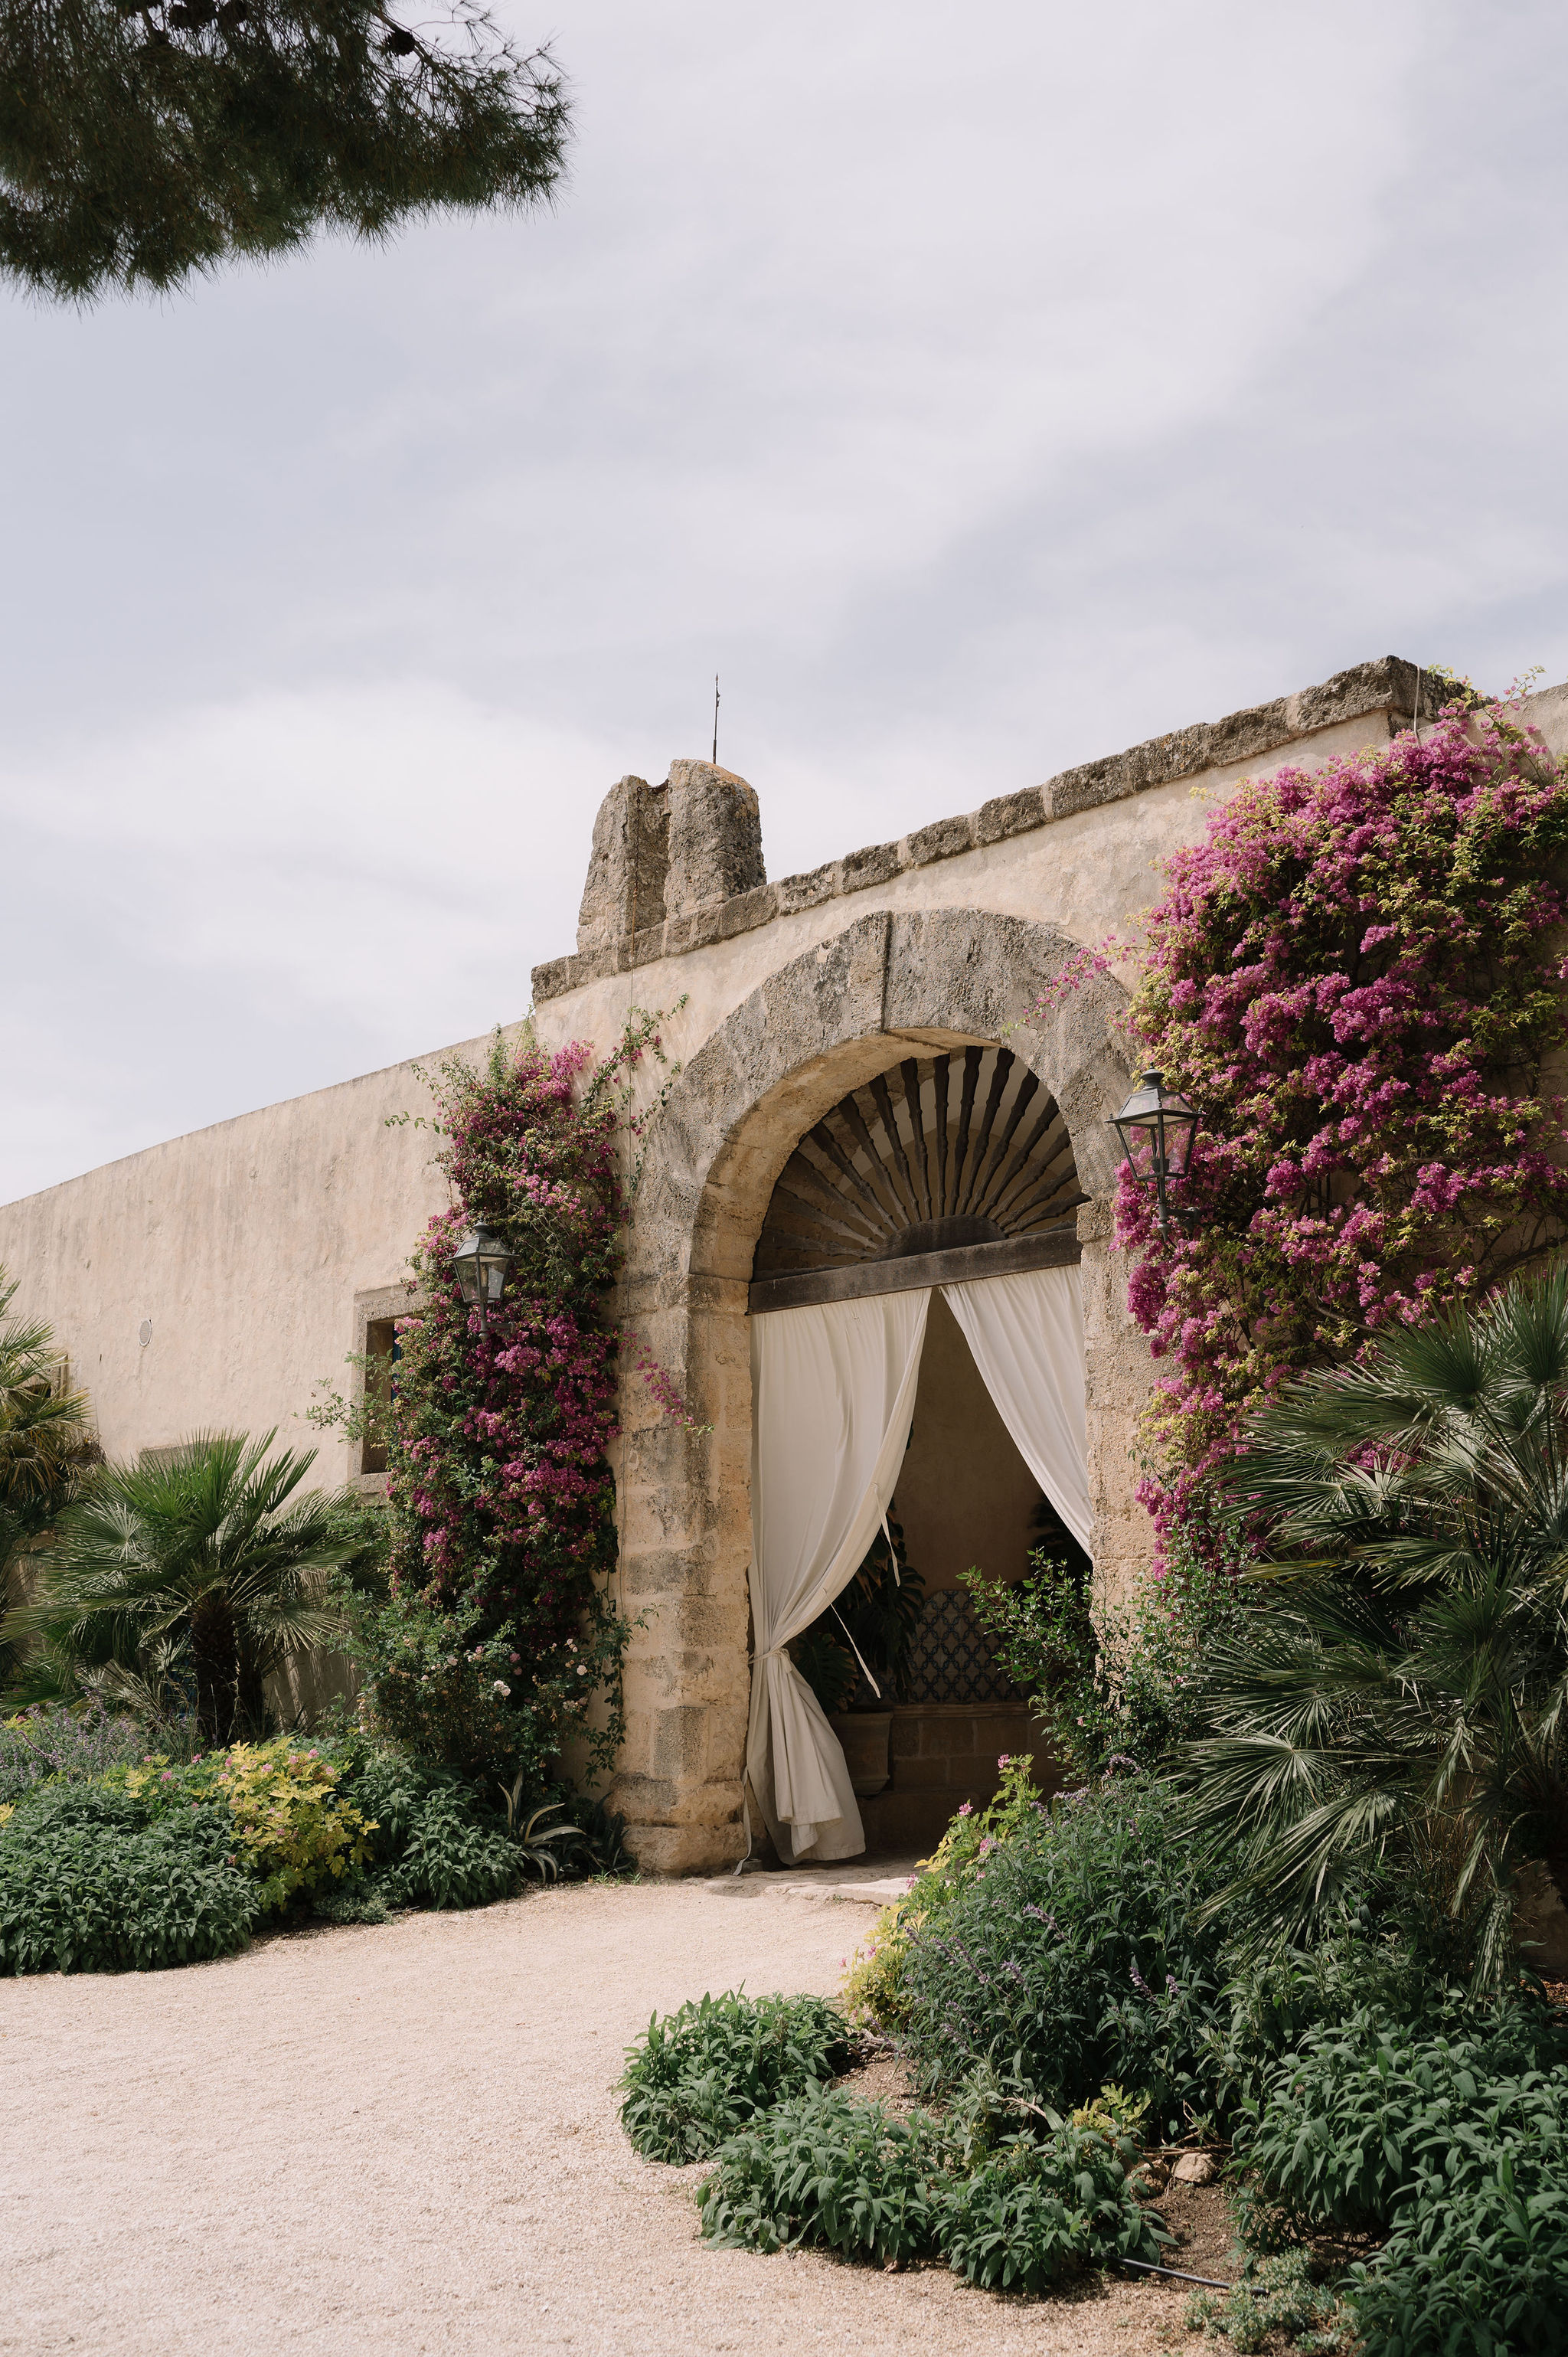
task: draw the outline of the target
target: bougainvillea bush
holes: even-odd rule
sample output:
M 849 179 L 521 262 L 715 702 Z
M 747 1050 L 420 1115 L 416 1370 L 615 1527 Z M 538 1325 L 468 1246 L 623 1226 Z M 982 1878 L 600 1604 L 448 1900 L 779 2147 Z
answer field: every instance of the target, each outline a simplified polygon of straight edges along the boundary
M 1198 1508 L 1204 1471 L 1228 1448 L 1242 1413 L 1268 1398 L 1289 1372 L 1351 1357 L 1369 1334 L 1460 1296 L 1484 1293 L 1568 1232 L 1560 1058 L 1565 1043 L 1563 884 L 1568 873 L 1568 777 L 1508 706 L 1453 707 L 1422 737 L 1248 782 L 1212 817 L 1204 844 L 1171 858 L 1166 895 L 1154 912 L 1131 1018 L 1137 1052 L 1187 1093 L 1202 1118 L 1180 1223 L 1161 1238 L 1149 1196 L 1123 1171 L 1118 1205 L 1118 1241 L 1140 1256 L 1130 1283 L 1133 1311 L 1172 1371 L 1161 1389 L 1166 1475 L 1144 1492 L 1163 1523 Z
M 605 1451 L 614 1428 L 616 1339 L 602 1310 L 618 1266 L 622 1211 L 618 1150 L 622 1074 L 659 1039 L 650 1024 L 632 1028 L 617 1052 L 591 1071 L 589 1051 L 576 1045 L 547 1057 L 529 1036 L 515 1049 L 498 1035 L 483 1068 L 448 1060 L 435 1076 L 441 1153 L 455 1202 L 431 1222 L 410 1263 L 420 1308 L 398 1324 L 400 1355 L 386 1427 L 392 1538 L 392 1603 L 365 1620 L 360 1649 L 381 1731 L 474 1777 L 545 1787 L 548 1763 L 573 1735 L 585 1736 L 591 1762 L 608 1764 L 619 1738 L 618 1674 L 627 1633 L 604 1585 L 615 1560 L 615 1486 Z M 489 1311 L 486 1332 L 461 1294 L 452 1255 L 464 1232 L 478 1222 L 499 1231 L 514 1255 L 507 1298 Z M 608 1695 L 592 1726 L 589 1704 Z

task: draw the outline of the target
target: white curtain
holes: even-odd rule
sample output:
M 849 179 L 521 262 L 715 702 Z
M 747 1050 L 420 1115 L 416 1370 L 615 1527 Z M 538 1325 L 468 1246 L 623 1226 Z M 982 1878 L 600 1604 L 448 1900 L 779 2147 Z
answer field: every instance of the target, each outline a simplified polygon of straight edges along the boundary
M 754 1394 L 752 1610 L 755 1652 L 747 1753 L 749 1781 L 780 1855 L 822 1860 L 859 1855 L 865 1840 L 842 1748 L 785 1648 L 843 1590 L 863 1559 L 896 1486 L 912 1419 L 929 1294 L 918 1289 L 853 1302 L 801 1308 L 755 1317 L 750 1321 Z
M 1085 1345 L 1079 1268 L 1069 1265 L 941 1287 L 1014 1442 L 1069 1532 L 1087 1551 L 1091 1523 L 1087 1469 Z

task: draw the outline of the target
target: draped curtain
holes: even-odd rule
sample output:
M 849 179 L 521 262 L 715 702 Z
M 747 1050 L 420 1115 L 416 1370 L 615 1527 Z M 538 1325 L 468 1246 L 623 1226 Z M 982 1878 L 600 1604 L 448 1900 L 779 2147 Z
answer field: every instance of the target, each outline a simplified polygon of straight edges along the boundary
M 754 1394 L 752 1611 L 755 1651 L 747 1754 L 750 1784 L 781 1856 L 788 1854 L 822 1859 L 859 1855 L 865 1844 L 842 1747 L 786 1648 L 842 1591 L 860 1566 L 891 1496 L 911 1425 L 929 1297 L 923 1290 L 861 1301 L 793 1308 L 751 1318 Z
M 1087 1466 L 1085 1351 L 1079 1270 L 1074 1265 L 942 1286 L 983 1381 L 1019 1452 L 1073 1537 L 1088 1551 L 1090 1522 Z
M 895 1490 L 911 1426 L 929 1294 L 918 1290 L 756 1315 L 750 1320 L 754 1403 L 751 1594 L 755 1651 L 746 1774 L 779 1854 L 819 1860 L 859 1855 L 865 1841 L 842 1748 L 786 1647 L 843 1591 L 862 1561 Z M 988 1389 L 1018 1449 L 1071 1534 L 1087 1549 L 1090 1526 L 1087 1472 L 1085 1351 L 1079 1269 L 1071 1266 L 941 1286 Z

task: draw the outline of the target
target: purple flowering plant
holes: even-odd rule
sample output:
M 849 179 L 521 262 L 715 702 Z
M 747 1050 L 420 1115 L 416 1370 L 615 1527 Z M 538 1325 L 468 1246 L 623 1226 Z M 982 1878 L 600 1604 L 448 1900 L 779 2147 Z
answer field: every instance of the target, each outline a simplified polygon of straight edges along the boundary
M 96 1702 L 84 1707 L 38 1705 L 0 1721 L 0 1808 L 13 1805 L 36 1786 L 53 1781 L 72 1783 L 95 1781 L 116 1768 L 137 1765 L 146 1756 L 147 1730 L 129 1715 L 112 1713 Z

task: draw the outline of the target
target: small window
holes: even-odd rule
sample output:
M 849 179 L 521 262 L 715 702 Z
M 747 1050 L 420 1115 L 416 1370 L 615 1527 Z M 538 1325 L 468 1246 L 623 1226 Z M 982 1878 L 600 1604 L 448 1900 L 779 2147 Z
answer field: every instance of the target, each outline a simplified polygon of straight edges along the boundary
M 366 1329 L 364 1383 L 367 1407 L 376 1405 L 384 1410 L 390 1404 L 395 1391 L 395 1366 L 402 1353 L 394 1319 L 370 1320 Z M 367 1434 L 361 1447 L 361 1473 L 366 1475 L 383 1474 L 388 1469 L 388 1453 L 384 1442 Z

